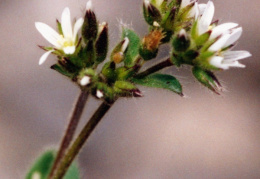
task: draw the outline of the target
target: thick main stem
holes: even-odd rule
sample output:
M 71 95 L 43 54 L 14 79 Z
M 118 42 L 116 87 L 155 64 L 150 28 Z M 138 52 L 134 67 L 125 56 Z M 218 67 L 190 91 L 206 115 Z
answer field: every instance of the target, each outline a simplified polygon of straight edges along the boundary
M 85 106 L 87 100 L 89 95 L 89 92 L 86 90 L 82 90 L 77 100 L 70 118 L 70 120 L 64 136 L 60 145 L 60 147 L 55 160 L 52 166 L 52 167 L 51 171 L 49 175 L 49 179 L 53 178 L 54 175 L 58 166 L 60 165 L 61 160 L 64 156 L 66 151 L 71 143 L 72 140 L 79 122 L 81 116 Z
M 68 151 L 62 160 L 60 164 L 54 177 L 54 179 L 61 179 L 65 174 L 72 162 L 92 132 L 103 117 L 106 113 L 111 107 L 114 102 L 109 104 L 105 102 L 103 102 L 96 111 L 85 126 L 82 130 L 79 135 L 76 139 L 75 141 L 69 149 Z
M 167 60 L 163 61 L 160 63 L 155 65 L 140 73 L 135 76 L 135 78 L 141 78 L 149 75 L 162 69 L 170 66 L 173 66 L 173 64 L 170 59 L 169 57 Z

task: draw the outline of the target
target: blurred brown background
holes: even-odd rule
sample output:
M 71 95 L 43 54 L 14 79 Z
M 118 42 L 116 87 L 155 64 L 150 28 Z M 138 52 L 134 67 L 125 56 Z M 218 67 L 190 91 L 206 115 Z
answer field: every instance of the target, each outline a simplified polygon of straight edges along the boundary
M 238 23 L 244 28 L 244 32 L 235 50 L 249 50 L 254 56 L 241 62 L 248 66 L 244 69 L 232 69 L 217 74 L 227 90 L 219 97 L 197 83 L 192 76 L 189 68 L 169 69 L 165 72 L 173 74 L 183 83 L 184 91 L 188 98 L 182 98 L 165 90 L 141 88 L 146 96 L 140 99 L 122 99 L 116 103 L 96 129 L 80 154 L 79 160 L 82 178 L 98 179 L 109 178 L 154 179 L 227 178 L 232 179 L 238 178 L 255 179 L 260 178 L 260 93 L 259 89 L 260 85 L 260 37 L 259 33 L 260 25 L 259 0 L 214 0 L 216 8 L 215 18 L 221 19 L 221 23 L 232 21 Z M 35 158 L 46 148 L 58 146 L 66 124 L 68 115 L 79 90 L 66 79 L 48 68 L 55 62 L 55 57 L 50 57 L 44 65 L 38 67 L 38 61 L 43 52 L 36 44 L 46 45 L 48 44 L 35 29 L 34 22 L 40 21 L 55 27 L 55 18 L 60 19 L 61 11 L 67 6 L 71 8 L 73 18 L 83 16 L 86 0 L 0 0 L 0 32 L 1 36 L 0 45 L 1 62 L 0 69 L 0 179 L 23 179 L 26 171 Z M 141 14 L 141 0 L 92 0 L 95 10 L 100 21 L 105 21 L 109 22 L 111 46 L 118 42 L 119 24 L 120 19 L 129 24 L 142 36 L 148 31 Z M 91 99 L 88 104 L 81 122 L 82 127 L 99 103 Z M 161 51 L 160 56 L 164 57 L 168 55 L 167 46 Z

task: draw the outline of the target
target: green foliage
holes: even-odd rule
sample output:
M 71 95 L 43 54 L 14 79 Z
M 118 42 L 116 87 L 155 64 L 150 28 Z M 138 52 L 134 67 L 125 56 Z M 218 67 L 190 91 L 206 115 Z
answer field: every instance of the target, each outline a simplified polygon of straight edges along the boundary
M 204 70 L 198 67 L 194 67 L 192 70 L 194 77 L 202 84 L 217 94 L 219 94 L 220 88 L 221 90 L 221 85 L 218 80 L 212 72 Z
M 134 78 L 133 81 L 134 83 L 145 86 L 149 87 L 160 88 L 166 89 L 176 93 L 182 96 L 183 96 L 182 89 L 182 87 L 179 81 L 174 77 L 170 75 L 164 74 L 153 74 L 148 76 L 147 76 L 143 78 Z
M 124 63 L 126 67 L 132 67 L 137 59 L 139 54 L 140 40 L 139 36 L 132 30 L 127 28 L 123 28 L 122 33 L 122 38 L 123 40 L 126 36 L 129 40 L 129 44 L 126 53 L 125 51 L 125 56 Z
M 26 179 L 36 179 L 39 175 L 39 179 L 47 179 L 49 173 L 51 169 L 52 163 L 54 162 L 55 158 L 55 152 L 52 150 L 51 150 L 44 152 L 36 161 L 32 167 L 27 174 L 25 178 Z M 78 167 L 74 164 L 72 164 L 64 177 L 64 179 L 79 179 L 79 172 Z

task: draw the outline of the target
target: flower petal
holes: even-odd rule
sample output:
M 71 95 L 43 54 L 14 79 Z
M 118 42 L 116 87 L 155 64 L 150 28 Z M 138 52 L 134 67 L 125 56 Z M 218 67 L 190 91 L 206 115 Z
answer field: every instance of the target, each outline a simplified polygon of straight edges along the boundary
M 240 27 L 235 29 L 234 29 L 230 35 L 230 37 L 226 43 L 225 46 L 226 47 L 234 43 L 241 37 L 242 33 L 242 27 Z
M 61 47 L 59 43 L 58 42 L 59 37 L 60 39 L 60 35 L 54 30 L 49 26 L 47 24 L 39 22 L 36 22 L 35 25 L 36 28 L 47 41 L 56 47 L 59 48 Z
M 45 52 L 41 57 L 39 61 L 39 65 L 41 65 L 45 62 L 47 58 L 54 50 L 50 50 L 50 51 Z
M 187 6 L 191 3 L 191 0 L 182 0 L 181 5 L 181 9 L 186 7 Z
M 74 26 L 73 33 L 73 42 L 75 43 L 78 31 L 79 31 L 82 26 L 84 22 L 84 19 L 83 18 L 79 18 L 76 22 Z
M 225 70 L 229 68 L 229 66 L 225 64 L 222 63 L 222 62 L 224 58 L 219 56 L 215 56 L 211 58 L 209 62 L 211 62 L 209 63 L 215 67 L 223 69 L 225 69 Z
M 220 40 L 219 38 L 215 43 L 210 46 L 208 50 L 210 51 L 214 51 L 212 52 L 217 51 L 218 51 L 222 49 L 225 44 L 230 37 L 230 34 L 227 34 L 225 35 L 221 37 L 220 36 Z
M 214 14 L 214 9 L 215 11 L 214 5 L 212 1 L 209 1 L 207 4 L 207 6 L 204 12 L 199 21 L 199 35 L 200 35 L 204 33 L 208 30 L 213 18 Z
M 226 61 L 234 61 L 246 58 L 252 56 L 251 53 L 250 53 L 247 51 L 228 51 L 224 53 L 225 62 Z
M 242 64 L 237 61 L 225 61 L 225 59 L 222 63 L 222 65 L 224 65 L 230 67 L 234 67 L 245 68 L 246 66 Z
M 63 50 L 65 54 L 73 54 L 75 52 L 76 48 L 75 46 L 67 46 L 69 47 L 64 47 Z
M 207 6 L 207 4 L 201 3 L 202 4 L 198 4 L 199 14 L 200 15 L 202 15 L 204 13 Z
M 221 35 L 222 35 L 226 34 L 229 30 L 238 26 L 238 24 L 234 23 L 226 23 L 219 25 L 214 28 L 213 29 L 211 34 L 210 39 L 213 39 Z
M 67 7 L 63 10 L 61 18 L 61 24 L 64 37 L 65 38 L 72 38 L 73 34 L 72 33 L 72 28 L 70 15 L 70 11 L 68 7 Z

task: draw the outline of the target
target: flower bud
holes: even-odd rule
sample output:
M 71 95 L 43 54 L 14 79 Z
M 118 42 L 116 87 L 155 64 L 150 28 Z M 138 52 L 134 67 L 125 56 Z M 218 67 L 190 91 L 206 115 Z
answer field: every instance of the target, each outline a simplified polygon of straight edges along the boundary
M 211 72 L 210 71 L 202 70 L 201 68 L 197 67 L 193 67 L 193 71 L 192 69 L 193 74 L 198 81 L 205 86 L 217 94 L 219 94 L 219 93 L 222 89 L 222 87 L 215 75 Z
M 154 21 L 158 22 L 159 23 L 161 22 L 162 18 L 160 11 L 152 4 L 151 4 L 149 0 L 144 0 L 143 7 L 143 14 L 146 21 L 149 25 L 153 26 Z
M 97 39 L 95 44 L 96 56 L 97 56 L 96 59 L 96 63 L 98 63 L 98 64 L 104 61 L 107 55 L 108 47 L 108 27 L 107 23 L 102 23 L 99 27 L 100 32 Z
M 162 39 L 164 38 L 164 34 L 163 34 L 162 30 L 156 29 L 152 31 L 149 34 L 143 38 L 142 45 L 139 50 L 139 52 L 141 56 L 144 60 L 150 60 L 156 57 L 158 52 L 158 48 L 160 44 Z
M 86 85 L 90 84 L 91 80 L 92 79 L 88 76 L 84 76 L 83 78 L 79 80 L 79 84 L 82 86 L 86 86 Z
M 97 38 L 98 26 L 98 25 L 95 13 L 93 12 L 92 7 L 91 1 L 88 1 L 86 8 L 86 12 L 82 29 L 82 35 L 85 42 L 87 43 L 88 40 L 95 40 Z
M 125 53 L 127 48 L 129 44 L 129 40 L 126 36 L 126 38 L 124 38 L 124 40 L 119 43 L 114 49 L 111 54 L 111 61 L 114 61 L 114 63 L 118 64 L 122 62 L 123 61 L 125 56 L 124 53 Z
M 174 51 L 179 52 L 183 52 L 187 50 L 190 46 L 190 40 L 185 30 L 183 29 L 182 29 L 177 36 L 175 36 L 172 42 L 172 46 L 173 44 Z

